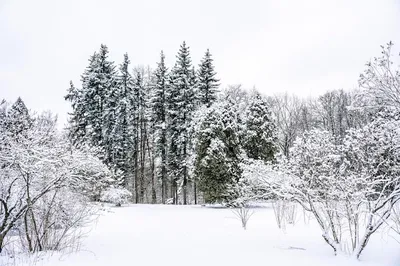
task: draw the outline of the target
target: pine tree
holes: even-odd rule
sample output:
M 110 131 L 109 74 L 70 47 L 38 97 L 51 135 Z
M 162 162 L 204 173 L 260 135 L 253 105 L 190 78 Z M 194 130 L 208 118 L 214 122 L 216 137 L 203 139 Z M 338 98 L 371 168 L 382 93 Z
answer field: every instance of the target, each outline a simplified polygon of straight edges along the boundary
M 73 87 L 72 82 L 68 93 L 65 98 L 72 102 L 73 112 L 71 115 L 72 123 L 72 131 L 70 131 L 71 138 L 77 142 L 86 142 L 96 147 L 102 148 L 104 153 L 101 158 L 107 163 L 111 163 L 112 157 L 112 145 L 110 136 L 115 120 L 116 98 L 118 98 L 118 94 L 116 90 L 116 73 L 114 63 L 108 60 L 108 49 L 106 45 L 101 45 L 99 53 L 94 53 L 89 60 L 89 65 L 84 72 L 82 76 L 82 88 L 79 90 Z
M 183 191 L 183 204 L 187 204 L 187 186 L 189 178 L 188 173 L 188 166 L 190 143 L 189 128 L 192 115 L 195 108 L 195 97 L 191 61 L 189 47 L 187 47 L 185 42 L 183 42 L 178 53 L 176 64 L 172 71 L 169 87 L 168 99 L 170 102 L 169 114 L 170 124 L 170 135 L 174 141 L 170 144 L 170 160 L 171 172 L 170 172 L 175 190 L 174 197 L 176 200 L 177 194 L 176 182 L 180 180 L 182 181 L 180 186 Z
M 170 140 L 168 144 L 167 155 L 167 176 L 170 182 L 171 187 L 170 190 L 170 195 L 173 200 L 173 204 L 177 204 L 177 199 L 178 185 L 180 165 L 180 159 L 181 155 L 179 150 L 178 141 L 177 141 L 181 133 L 180 128 L 179 114 L 180 104 L 180 92 L 175 88 L 174 83 L 176 78 L 176 72 L 175 68 L 178 67 L 175 65 L 171 72 L 169 76 L 166 94 L 167 100 L 167 125 L 166 129 L 167 137 Z
M 119 97 L 118 89 L 116 85 L 116 73 L 114 63 L 108 59 L 108 47 L 102 44 L 99 52 L 92 55 L 89 60 L 89 65 L 85 70 L 81 78 L 83 86 L 79 89 L 75 88 L 72 82 L 65 99 L 71 101 L 73 109 L 70 120 L 71 124 L 69 132 L 70 138 L 76 146 L 84 143 L 98 148 L 102 151 L 99 157 L 109 166 L 114 166 L 113 135 L 113 130 L 115 125 L 117 104 Z
M 144 147 L 147 154 L 147 161 L 144 162 L 147 167 L 147 175 L 150 179 L 151 203 L 157 203 L 156 174 L 156 144 L 155 127 L 154 116 L 155 118 L 153 107 L 152 105 L 154 97 L 154 84 L 156 84 L 156 78 L 154 73 L 150 67 L 144 69 L 144 73 L 145 103 L 144 115 L 145 119 L 145 124 Z
M 160 61 L 155 72 L 155 76 L 153 92 L 153 96 L 151 100 L 151 106 L 153 110 L 153 120 L 156 137 L 155 149 L 157 154 L 161 157 L 159 176 L 161 181 L 161 185 L 162 203 L 165 203 L 166 198 L 168 190 L 167 185 L 167 137 L 166 133 L 167 113 L 167 109 L 166 94 L 168 82 L 167 69 L 165 65 L 165 57 L 163 52 L 161 51 Z
M 26 134 L 28 130 L 32 125 L 33 122 L 28 110 L 23 100 L 19 97 L 18 97 L 16 101 L 11 107 L 9 111 L 7 113 L 7 121 L 6 126 L 9 132 L 11 133 L 12 137 L 17 139 L 17 140 L 21 137 L 26 137 Z
M 71 141 L 74 145 L 78 146 L 82 143 L 85 138 L 86 134 L 86 129 L 87 121 L 85 118 L 85 106 L 79 101 L 83 100 L 82 94 L 82 90 L 77 89 L 74 85 L 72 81 L 70 81 L 70 87 L 68 90 L 67 94 L 64 98 L 71 102 L 73 112 L 69 113 L 68 126 L 68 136 Z
M 198 85 L 197 74 L 194 66 L 193 66 L 190 72 L 190 74 L 189 83 L 192 88 L 193 93 L 194 97 L 194 103 L 193 110 L 197 110 L 199 108 L 198 93 Z
M 150 78 L 145 76 L 145 70 L 142 68 L 136 68 L 135 73 L 133 91 L 134 104 L 132 110 L 134 129 L 136 127 L 134 139 L 134 164 L 135 186 L 135 199 L 136 203 L 143 202 L 146 189 L 145 182 L 145 173 L 146 159 L 148 148 L 148 121 L 149 117 L 148 113 L 149 109 L 148 104 L 148 94 L 150 81 L 144 78 Z
M 105 162 L 112 167 L 114 167 L 114 138 L 113 131 L 115 126 L 117 105 L 120 98 L 120 94 L 117 85 L 117 73 L 115 69 L 114 63 L 108 59 L 108 49 L 106 45 L 101 45 L 98 61 L 99 73 L 97 73 L 97 77 L 99 81 L 99 84 L 97 84 L 99 90 L 103 92 L 102 98 L 103 97 L 100 110 L 102 122 L 100 123 L 101 127 L 101 144 L 104 148 L 105 152 Z
M 216 77 L 216 73 L 214 69 L 213 60 L 209 51 L 208 48 L 199 66 L 198 75 L 198 100 L 200 105 L 205 105 L 209 107 L 216 101 L 218 92 L 219 84 L 218 85 L 219 80 Z
M 246 116 L 245 127 L 243 137 L 243 147 L 246 152 L 248 157 L 253 159 L 266 161 L 273 161 L 276 150 L 277 150 L 276 145 L 277 140 L 276 135 L 276 128 L 271 117 L 271 113 L 267 103 L 257 91 L 256 93 L 252 98 L 246 112 Z
M 7 103 L 5 99 L 4 99 L 0 101 L 0 137 L 3 133 L 3 129 L 4 131 L 6 126 L 7 112 Z
M 116 112 L 116 122 L 113 130 L 114 142 L 115 164 L 118 170 L 122 171 L 123 177 L 123 182 L 126 189 L 129 184 L 129 179 L 133 169 L 133 155 L 135 152 L 134 148 L 135 148 L 133 140 L 137 129 L 133 125 L 133 120 L 132 111 L 134 102 L 132 90 L 133 90 L 133 79 L 129 71 L 129 66 L 130 62 L 128 54 L 124 54 L 124 58 L 123 62 L 120 66 L 117 80 L 117 84 L 119 95 Z
M 141 153 L 140 155 L 141 140 L 140 135 L 141 117 L 140 112 L 141 106 L 141 102 L 143 102 L 143 82 L 141 72 L 137 70 L 135 72 L 133 90 L 133 103 L 132 107 L 133 125 L 135 129 L 134 138 L 134 152 L 133 156 L 134 164 L 134 182 L 135 198 L 135 202 L 138 203 L 141 201 L 141 188 L 140 171 L 139 173 L 140 168 L 139 163 L 140 165 L 140 161 Z
M 99 147 L 102 141 L 102 127 L 103 103 L 105 98 L 103 85 L 101 84 L 98 76 L 98 72 L 100 71 L 98 64 L 98 55 L 96 52 L 89 58 L 89 65 L 84 72 L 81 78 L 82 83 L 81 94 L 81 99 L 75 103 L 80 105 L 75 108 L 82 109 L 83 116 L 80 118 L 84 120 L 85 132 L 85 138 L 81 139 L 80 142 L 87 142 L 94 146 Z
M 204 198 L 206 202 L 211 203 L 217 202 L 228 203 L 236 197 L 231 188 L 235 186 L 239 181 L 241 174 L 240 164 L 241 160 L 238 134 L 239 130 L 237 122 L 237 112 L 233 103 L 229 100 L 222 106 L 217 106 L 209 110 L 209 112 L 202 123 L 200 131 L 198 135 L 196 150 L 197 155 L 195 165 L 195 174 L 199 181 L 199 189 L 204 192 Z

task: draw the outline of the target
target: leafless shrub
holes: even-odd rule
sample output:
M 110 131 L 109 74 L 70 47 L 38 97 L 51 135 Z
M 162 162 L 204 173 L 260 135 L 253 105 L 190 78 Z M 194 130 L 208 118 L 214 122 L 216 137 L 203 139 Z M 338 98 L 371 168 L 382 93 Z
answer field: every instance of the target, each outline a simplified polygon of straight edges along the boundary
M 391 218 L 389 222 L 387 222 L 387 230 L 395 233 L 395 235 L 400 236 L 400 205 L 399 203 L 393 208 Z M 400 239 L 397 237 L 393 237 L 393 239 L 399 243 L 400 243 Z
M 254 213 L 251 209 L 246 206 L 242 206 L 244 207 L 236 208 L 232 210 L 235 215 L 241 222 L 243 228 L 245 231 L 247 227 L 247 223 L 251 217 Z
M 290 224 L 294 225 L 296 221 L 297 211 L 297 205 L 294 203 L 289 202 L 288 204 L 287 202 L 287 207 L 285 213 L 285 221 L 289 224 Z
M 272 203 L 277 224 L 279 229 L 285 230 L 286 228 L 286 223 L 294 225 L 296 221 L 297 211 L 297 207 L 295 203 L 289 202 L 285 200 L 277 200 Z
M 279 229 L 285 230 L 285 218 L 286 204 L 284 200 L 277 200 L 272 203 L 273 208 L 277 224 Z

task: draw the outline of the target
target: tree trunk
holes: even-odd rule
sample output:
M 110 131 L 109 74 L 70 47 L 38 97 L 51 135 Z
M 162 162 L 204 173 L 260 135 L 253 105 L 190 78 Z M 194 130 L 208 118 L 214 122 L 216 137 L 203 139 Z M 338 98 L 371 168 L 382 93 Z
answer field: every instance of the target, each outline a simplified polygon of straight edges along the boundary
M 197 188 L 196 181 L 194 178 L 193 182 L 193 186 L 194 198 L 194 204 L 197 205 Z
M 1 234 L 0 235 L 0 255 L 3 249 L 3 245 L 5 234 L 5 233 Z
M 35 234 L 36 238 L 36 244 L 38 248 L 38 250 L 36 249 L 36 245 L 35 247 L 35 251 L 43 251 L 43 247 L 41 242 L 40 240 L 40 236 L 36 221 L 35 216 L 34 218 L 34 214 L 32 210 L 33 209 L 29 209 L 27 213 L 29 213 L 30 211 L 31 217 L 31 218 Z
M 171 197 L 173 200 L 173 204 L 176 204 L 174 205 L 178 204 L 177 201 L 177 184 L 175 179 L 174 178 L 171 182 Z
M 185 132 L 183 150 L 183 157 L 184 161 L 183 172 L 183 204 L 186 205 L 187 205 L 187 183 L 188 179 L 187 172 L 187 135 L 187 129 Z
M 147 137 L 146 126 L 143 115 L 142 114 L 141 121 L 141 127 L 140 132 L 141 130 L 140 137 L 140 186 L 140 202 L 143 203 L 144 201 L 145 188 L 144 179 L 145 162 L 146 154 L 146 141 Z
M 162 203 L 165 204 L 167 192 L 166 175 L 166 140 L 165 131 L 163 128 L 162 133 L 162 141 L 161 146 L 162 144 L 161 157 L 161 172 L 162 198 Z
M 28 251 L 31 252 L 33 251 L 32 241 L 30 235 L 29 236 L 28 221 L 28 212 L 26 212 L 24 216 L 24 220 L 25 232 L 26 238 L 28 245 Z
M 155 185 L 155 157 L 154 152 L 155 151 L 151 152 L 151 148 L 149 142 L 149 138 L 147 138 L 147 144 L 148 152 L 148 156 L 151 168 L 151 182 L 152 200 L 152 204 L 156 204 L 157 202 L 156 190 Z M 152 130 L 150 135 L 152 140 L 151 142 L 153 146 L 151 147 L 154 147 L 154 131 Z
M 136 136 L 135 144 L 134 161 L 134 181 L 135 199 L 135 203 L 139 203 L 139 183 L 138 166 L 138 141 L 139 137 L 138 135 L 138 131 L 137 129 Z

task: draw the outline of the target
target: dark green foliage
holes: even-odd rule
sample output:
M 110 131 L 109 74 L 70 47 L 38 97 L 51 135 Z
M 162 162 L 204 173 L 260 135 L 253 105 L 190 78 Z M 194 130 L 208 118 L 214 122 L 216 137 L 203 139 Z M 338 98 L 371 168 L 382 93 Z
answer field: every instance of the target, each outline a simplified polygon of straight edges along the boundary
M 216 73 L 214 69 L 213 60 L 208 48 L 199 66 L 197 81 L 198 81 L 198 100 L 200 105 L 204 105 L 209 107 L 216 101 L 218 92 L 219 84 L 218 85 L 219 80 L 216 77 Z
M 115 119 L 116 119 L 112 134 L 114 144 L 113 147 L 113 155 L 115 168 L 122 172 L 124 186 L 127 187 L 129 182 L 129 176 L 132 175 L 133 165 L 133 160 L 132 156 L 135 151 L 134 141 L 135 131 L 136 129 L 133 125 L 133 106 L 134 100 L 132 92 L 133 90 L 133 79 L 129 71 L 130 62 L 127 54 L 125 54 L 123 62 L 120 66 L 119 70 L 119 74 L 117 78 L 117 86 L 119 94 L 117 101 Z
M 121 118 L 119 113 L 122 87 L 118 86 L 117 79 L 117 73 L 113 62 L 108 59 L 108 49 L 106 45 L 101 45 L 99 52 L 95 52 L 90 58 L 88 67 L 85 70 L 81 77 L 82 84 L 81 88 L 77 88 L 71 83 L 65 99 L 70 101 L 73 109 L 70 115 L 70 124 L 68 130 L 69 136 L 73 144 L 76 146 L 88 145 L 94 147 L 100 151 L 98 155 L 109 167 L 114 168 L 119 164 L 120 150 L 116 142 L 119 140 L 115 135 L 120 129 L 117 125 Z
M 218 202 L 226 203 L 231 201 L 235 198 L 235 194 L 232 189 L 239 180 L 241 175 L 241 171 L 240 164 L 241 160 L 240 155 L 240 147 L 238 137 L 239 128 L 237 122 L 237 114 L 235 106 L 231 101 L 227 101 L 223 106 L 218 106 L 209 111 L 202 123 L 198 137 L 196 151 L 197 155 L 195 165 L 195 173 L 199 181 L 199 188 L 204 194 L 205 201 L 209 203 Z
M 168 164 L 170 169 L 169 176 L 173 183 L 173 189 L 176 189 L 178 180 L 182 180 L 183 196 L 183 202 L 185 205 L 187 200 L 186 193 L 186 186 L 189 178 L 188 173 L 188 164 L 190 144 L 189 128 L 193 113 L 195 109 L 195 94 L 193 80 L 194 80 L 189 49 L 184 41 L 178 53 L 175 67 L 171 70 L 170 80 L 167 93 L 168 103 L 169 101 L 168 110 L 168 134 L 171 140 L 169 151 L 169 155 Z
M 155 152 L 161 159 L 159 166 L 158 176 L 161 181 L 162 204 L 163 202 L 164 204 L 167 196 L 167 127 L 166 129 L 167 123 L 167 102 L 166 95 L 167 91 L 168 79 L 167 69 L 165 65 L 165 56 L 161 51 L 160 61 L 154 74 L 155 77 L 153 91 L 153 96 L 151 99 L 152 117 L 152 121 L 154 125 L 155 143 Z
M 29 111 L 26 106 L 22 99 L 19 96 L 16 101 L 11 107 L 7 114 L 6 122 L 6 126 L 13 138 L 25 137 L 25 135 L 28 130 L 32 125 L 32 119 L 29 114 Z
M 270 110 L 266 102 L 258 92 L 251 99 L 250 105 L 247 108 L 245 126 L 243 137 L 243 147 L 248 157 L 252 159 L 263 160 L 264 162 L 273 161 L 277 149 L 276 145 L 277 141 L 275 124 L 273 123 Z

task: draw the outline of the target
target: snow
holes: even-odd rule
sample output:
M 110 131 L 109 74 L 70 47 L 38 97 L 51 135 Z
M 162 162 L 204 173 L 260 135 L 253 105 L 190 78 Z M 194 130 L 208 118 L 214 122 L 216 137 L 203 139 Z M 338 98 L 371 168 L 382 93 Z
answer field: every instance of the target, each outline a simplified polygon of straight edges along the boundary
M 320 230 L 315 222 L 301 217 L 303 212 L 297 208 L 297 223 L 293 225 L 287 225 L 285 232 L 279 230 L 276 224 L 273 210 L 271 206 L 267 205 L 253 209 L 254 213 L 247 225 L 247 230 L 242 230 L 241 223 L 230 209 L 214 207 L 195 206 L 151 205 L 132 205 L 127 207 L 111 208 L 105 212 L 93 226 L 79 253 L 43 255 L 39 258 L 36 265 L 49 266 L 85 266 L 166 265 L 172 265 L 176 266 L 185 265 L 197 266 L 212 265 L 252 265 L 309 266 L 334 265 L 347 266 L 351 265 L 372 266 L 391 266 L 400 265 L 400 244 L 390 237 L 386 238 L 381 234 L 374 235 L 359 261 L 354 258 L 342 256 L 334 256 L 332 250 L 322 239 Z M 33 258 L 25 259 L 16 265 L 32 265 Z M 0 258 L 0 265 L 7 265 L 2 262 Z

